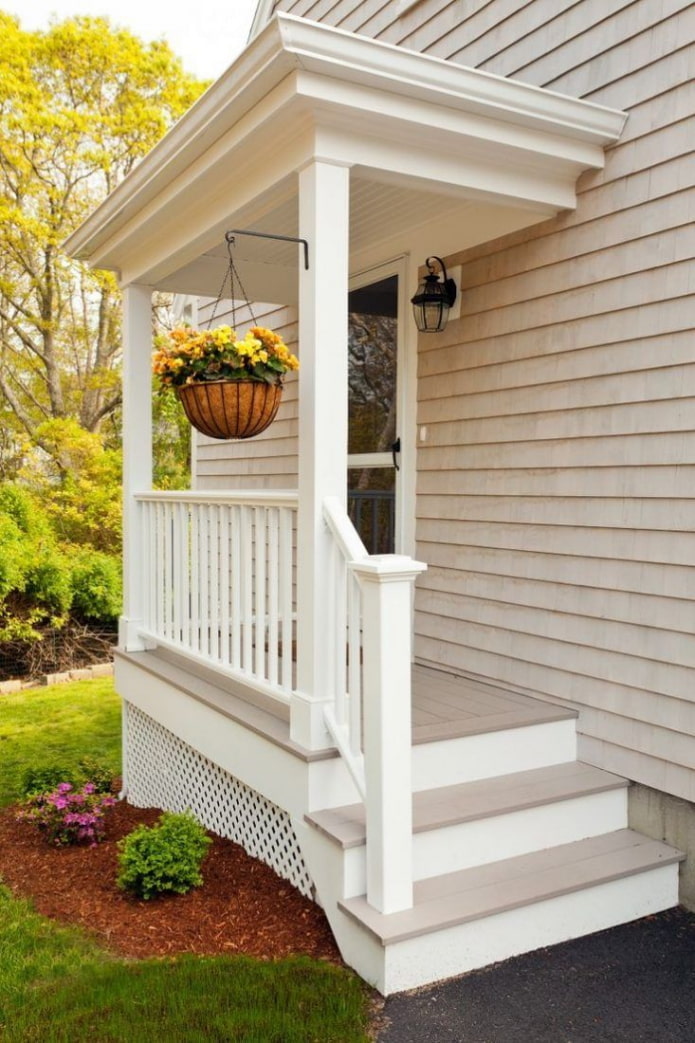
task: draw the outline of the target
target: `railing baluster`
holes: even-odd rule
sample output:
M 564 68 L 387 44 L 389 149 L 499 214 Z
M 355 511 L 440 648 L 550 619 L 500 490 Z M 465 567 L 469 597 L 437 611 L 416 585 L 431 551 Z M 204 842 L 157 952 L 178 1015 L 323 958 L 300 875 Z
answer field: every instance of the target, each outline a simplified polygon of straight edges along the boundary
M 162 545 L 163 537 L 163 504 L 158 502 L 154 504 L 155 513 L 154 522 L 155 554 L 154 568 L 156 573 L 155 602 L 155 613 L 154 624 L 156 633 L 163 633 L 163 549 Z
M 333 564 L 331 578 L 333 583 L 332 600 L 334 607 L 334 617 L 333 624 L 330 628 L 331 642 L 331 652 L 335 665 L 335 711 L 337 720 L 341 726 L 348 726 L 347 712 L 346 671 L 347 643 L 347 572 L 346 563 L 337 546 L 334 543 L 332 557 Z
M 269 508 L 268 513 L 267 542 L 268 548 L 268 614 L 267 637 L 267 679 L 273 685 L 278 684 L 278 657 L 279 591 L 280 582 L 279 563 L 279 524 L 277 508 Z
M 293 684 L 293 585 L 294 581 L 293 558 L 293 537 L 292 514 L 286 510 L 282 510 L 280 520 L 280 556 L 281 560 L 279 583 L 280 618 L 282 648 L 281 653 L 281 683 L 284 690 L 291 691 Z
M 347 579 L 348 644 L 348 688 L 350 700 L 349 714 L 350 748 L 356 757 L 362 752 L 362 672 L 361 601 L 359 586 L 351 571 Z
M 209 658 L 209 578 L 210 572 L 209 549 L 210 545 L 209 538 L 209 517 L 207 505 L 200 507 L 199 537 L 200 541 L 200 572 L 199 577 L 200 599 L 200 652 L 205 658 Z
M 232 623 L 231 646 L 231 665 L 237 670 L 241 668 L 242 600 L 242 575 L 241 571 L 242 549 L 242 518 L 243 508 L 235 504 L 232 509 L 231 579 L 231 609 Z
M 183 560 L 181 503 L 172 504 L 172 624 L 173 640 L 182 641 L 183 633 L 183 615 L 181 602 L 183 579 Z
M 209 559 L 210 563 L 210 625 L 209 630 L 210 637 L 209 656 L 216 661 L 220 660 L 220 575 L 219 510 L 218 505 L 214 505 L 209 508 L 210 516 L 210 543 L 211 547 Z
M 255 654 L 254 671 L 257 678 L 265 675 L 266 592 L 267 530 L 267 516 L 265 508 L 257 506 L 254 511 L 255 545 L 255 554 L 254 558 L 256 567 L 255 584 L 255 621 L 254 636 Z
M 190 649 L 197 654 L 201 651 L 200 637 L 200 504 L 191 504 L 191 628 Z
M 230 510 L 221 504 L 220 509 L 220 557 L 219 561 L 220 571 L 220 599 L 221 603 L 220 626 L 220 661 L 225 664 L 230 663 L 230 524 Z
M 164 633 L 168 639 L 174 640 L 173 625 L 172 597 L 173 581 L 172 538 L 172 510 L 170 504 L 164 504 L 164 540 L 163 544 L 164 556 Z
M 241 510 L 241 577 L 242 599 L 241 631 L 242 635 L 241 648 L 241 670 L 252 674 L 253 664 L 252 654 L 253 650 L 253 541 L 254 536 L 253 527 L 252 509 L 244 505 Z
M 156 624 L 156 607 L 157 585 L 156 562 L 156 518 L 155 511 L 157 506 L 149 503 L 141 503 L 141 508 L 145 530 L 146 560 L 145 564 L 146 586 L 144 603 L 145 607 L 144 619 L 145 625 L 148 629 L 153 629 Z

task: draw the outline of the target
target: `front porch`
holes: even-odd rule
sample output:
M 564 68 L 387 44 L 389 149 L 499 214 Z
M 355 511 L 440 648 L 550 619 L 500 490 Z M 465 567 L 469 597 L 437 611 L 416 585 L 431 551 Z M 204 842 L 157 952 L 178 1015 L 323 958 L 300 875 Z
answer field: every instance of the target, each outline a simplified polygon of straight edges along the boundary
M 626 832 L 623 782 L 577 765 L 573 712 L 412 662 L 412 587 L 426 566 L 416 559 L 417 385 L 415 328 L 403 324 L 400 453 L 403 495 L 397 506 L 398 554 L 369 555 L 348 516 L 348 289 L 351 276 L 361 284 L 377 271 L 396 282 L 400 318 L 421 257 L 450 254 L 542 220 L 574 205 L 576 178 L 603 165 L 603 148 L 621 132 L 622 114 L 280 14 L 120 187 L 71 238 L 67 247 L 93 265 L 117 270 L 124 292 L 125 599 L 115 677 L 124 700 L 125 786 L 132 801 L 192 809 L 207 825 L 237 839 L 323 905 L 347 961 L 388 993 L 672 904 L 677 900 L 677 854 Z M 300 238 L 308 243 L 309 266 L 298 265 L 294 248 L 247 244 L 238 258 L 249 298 L 289 307 L 298 321 L 298 415 L 282 421 L 297 466 L 293 488 L 249 488 L 164 492 L 152 490 L 151 307 L 153 289 L 213 298 L 226 265 L 225 232 L 234 227 Z

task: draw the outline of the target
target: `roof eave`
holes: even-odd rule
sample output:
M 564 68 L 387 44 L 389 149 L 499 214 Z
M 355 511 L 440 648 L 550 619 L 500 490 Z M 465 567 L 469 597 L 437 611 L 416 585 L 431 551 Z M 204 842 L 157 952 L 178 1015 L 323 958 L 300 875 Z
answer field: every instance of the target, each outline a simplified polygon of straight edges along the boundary
M 232 64 L 130 174 L 64 243 L 67 253 L 90 262 L 119 227 L 133 220 L 158 193 L 249 112 L 293 71 L 301 69 L 356 86 L 366 86 L 417 102 L 426 101 L 442 108 L 485 117 L 523 128 L 559 136 L 590 146 L 604 147 L 618 139 L 626 118 L 623 113 L 476 70 L 278 12 Z

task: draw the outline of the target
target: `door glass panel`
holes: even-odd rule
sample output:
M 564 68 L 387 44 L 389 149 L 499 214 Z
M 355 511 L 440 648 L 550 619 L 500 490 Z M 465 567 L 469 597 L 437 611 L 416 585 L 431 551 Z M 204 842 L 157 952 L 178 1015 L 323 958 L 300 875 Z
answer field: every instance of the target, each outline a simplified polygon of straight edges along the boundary
M 348 513 L 358 533 L 369 553 L 374 554 L 393 553 L 395 526 L 395 468 L 351 468 L 348 472 Z
M 398 275 L 393 275 L 349 292 L 348 341 L 348 371 L 349 393 L 348 424 L 348 454 L 361 458 L 348 468 L 348 507 L 351 519 L 370 554 L 392 553 L 394 549 L 396 486 L 395 466 L 384 466 L 383 454 L 390 454 L 397 435 L 397 349 Z
M 393 276 L 349 292 L 348 341 L 348 371 L 349 393 L 348 454 L 388 452 L 396 437 L 396 384 L 398 276 Z

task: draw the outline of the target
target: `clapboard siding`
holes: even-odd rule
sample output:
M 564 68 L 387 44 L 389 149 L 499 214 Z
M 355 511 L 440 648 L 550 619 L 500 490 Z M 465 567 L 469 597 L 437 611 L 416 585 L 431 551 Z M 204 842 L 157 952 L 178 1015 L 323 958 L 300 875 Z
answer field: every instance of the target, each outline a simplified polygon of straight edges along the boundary
M 512 499 L 506 492 L 504 496 L 476 495 L 460 497 L 421 494 L 418 512 L 422 519 L 453 519 L 473 521 L 510 522 L 539 526 L 546 525 L 595 528 L 614 528 L 658 532 L 695 532 L 695 504 L 691 498 L 673 499 L 653 498 L 635 501 L 615 496 L 600 498 L 582 496 L 573 501 L 571 516 L 564 501 L 553 496 L 523 496 Z M 695 574 L 690 582 L 695 583 Z
M 451 6 L 400 38 L 395 23 L 386 34 L 392 41 L 629 111 L 624 137 L 607 154 L 606 168 L 581 178 L 577 211 L 448 259 L 462 264 L 463 314 L 440 338 L 420 339 L 418 423 L 427 429 L 418 449 L 417 554 L 431 565 L 417 586 L 416 653 L 423 662 L 448 666 L 579 706 L 581 754 L 609 769 L 691 800 L 695 798 L 695 360 L 693 332 L 695 309 L 695 121 L 693 109 L 695 10 L 686 2 L 574 3 L 548 21 L 546 4 L 470 4 L 470 17 L 446 29 Z
M 298 384 L 295 375 L 289 374 L 285 381 L 285 388 L 276 420 L 263 432 L 252 439 L 237 442 L 212 440 L 198 435 L 196 454 L 196 488 L 203 490 L 232 489 L 292 489 L 297 487 L 297 402 Z M 271 328 L 282 335 L 292 351 L 298 354 L 296 313 L 290 309 L 254 303 L 254 312 L 257 323 Z M 215 325 L 233 322 L 230 304 L 224 301 L 216 310 Z M 236 322 L 237 330 L 242 333 L 250 322 L 245 312 L 240 312 Z M 210 306 L 202 310 L 201 318 L 204 322 L 210 311 Z
M 453 549 L 451 567 L 459 567 L 454 548 L 460 545 L 506 548 L 516 552 L 566 554 L 611 559 L 638 560 L 645 563 L 650 562 L 661 566 L 674 564 L 692 567 L 695 559 L 692 535 L 663 528 L 656 530 L 591 526 L 582 527 L 572 524 L 572 502 L 562 499 L 568 521 L 567 526 L 541 526 L 516 522 L 500 523 L 484 520 L 471 522 L 446 518 L 437 520 L 421 519 L 418 534 L 423 546 L 422 556 L 428 560 L 423 547 L 444 542 Z M 692 598 L 692 570 L 689 579 L 689 591 L 680 590 L 677 595 Z M 609 570 L 601 587 L 614 589 Z M 514 503 L 510 503 L 510 512 L 513 516 Z M 639 643 L 635 652 L 639 655 Z
M 427 551 L 427 560 L 432 567 L 461 572 L 464 584 L 469 574 L 484 571 L 494 575 L 526 578 L 575 587 L 591 586 L 600 593 L 617 591 L 654 597 L 654 611 L 663 611 L 663 599 L 673 598 L 681 609 L 691 611 L 694 576 L 693 567 L 665 564 L 657 558 L 652 562 L 627 557 L 620 559 L 613 551 L 608 534 L 596 528 L 595 535 L 604 537 L 602 541 L 596 540 L 592 555 L 587 554 L 584 539 L 584 554 L 580 556 L 565 532 L 533 526 L 526 530 L 516 523 L 498 531 L 494 522 L 476 527 L 468 526 L 465 534 L 470 543 L 422 542 Z M 605 585 L 606 571 L 609 567 L 612 575 L 611 587 Z M 626 554 L 626 540 L 618 541 Z M 531 546 L 535 553 L 522 553 Z
M 641 591 L 627 592 L 616 589 L 599 591 L 592 586 L 580 586 L 575 583 L 561 583 L 553 576 L 551 580 L 514 577 L 496 573 L 468 571 L 464 576 L 459 569 L 442 569 L 430 564 L 429 574 L 420 581 L 421 589 L 453 596 L 503 603 L 508 600 L 510 591 L 515 592 L 515 603 L 547 611 L 563 613 L 592 620 L 599 619 L 618 624 L 632 624 L 653 630 L 658 653 L 654 658 L 661 658 L 662 648 L 659 630 L 683 635 L 690 606 L 685 599 L 660 598 L 656 615 L 654 597 Z M 690 717 L 695 720 L 695 693 L 693 693 L 693 707 Z M 628 640 L 632 641 L 632 631 L 625 630 Z

